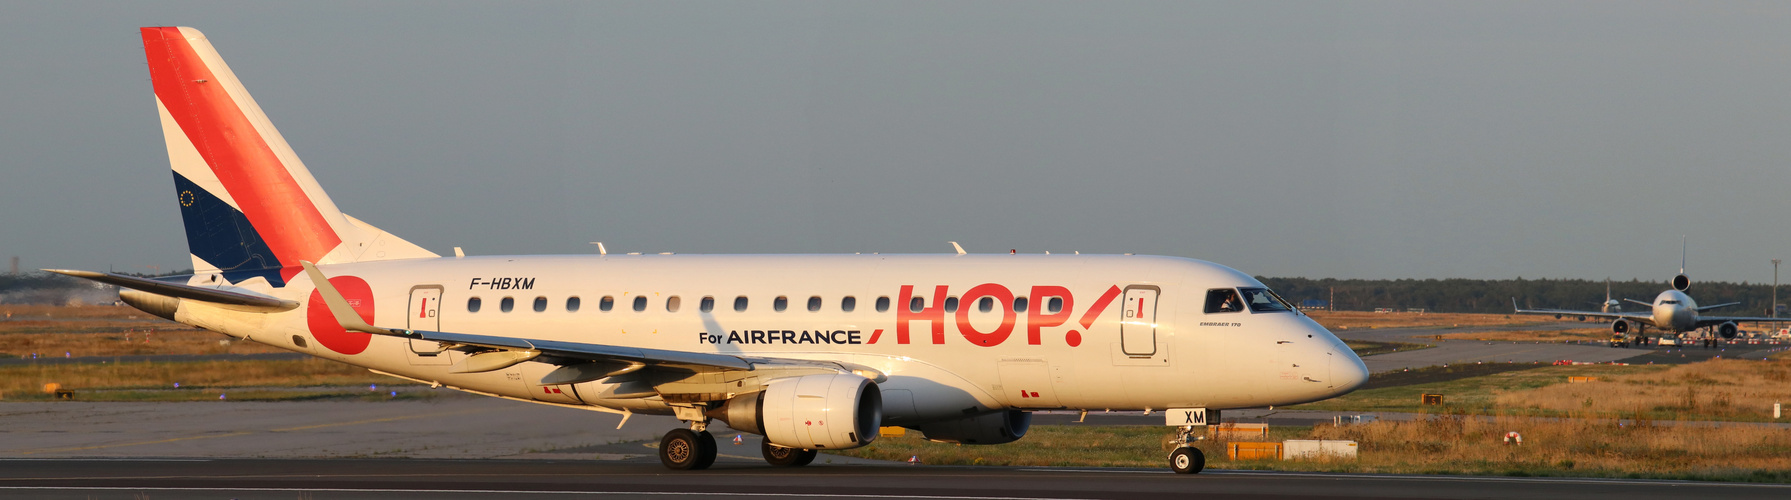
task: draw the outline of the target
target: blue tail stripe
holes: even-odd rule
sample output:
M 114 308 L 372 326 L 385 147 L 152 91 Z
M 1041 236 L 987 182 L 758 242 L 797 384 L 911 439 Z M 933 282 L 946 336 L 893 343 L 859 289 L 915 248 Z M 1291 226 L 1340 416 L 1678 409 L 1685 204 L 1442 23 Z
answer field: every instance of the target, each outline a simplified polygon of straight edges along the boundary
M 275 287 L 284 287 L 284 280 L 279 271 L 281 264 L 259 233 L 243 213 L 175 171 L 174 178 L 190 252 L 201 259 L 218 267 L 230 282 L 235 283 L 257 276 L 263 276 Z

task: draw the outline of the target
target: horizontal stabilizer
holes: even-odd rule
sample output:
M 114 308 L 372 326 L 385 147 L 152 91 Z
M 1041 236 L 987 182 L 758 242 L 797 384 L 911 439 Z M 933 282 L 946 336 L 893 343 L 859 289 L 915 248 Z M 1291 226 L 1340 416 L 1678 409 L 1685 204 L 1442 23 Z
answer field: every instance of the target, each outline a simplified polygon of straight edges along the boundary
M 294 309 L 300 306 L 298 302 L 253 294 L 160 281 L 116 274 L 74 270 L 44 269 L 44 271 L 75 277 L 166 296 L 212 303 L 265 308 L 284 311 Z

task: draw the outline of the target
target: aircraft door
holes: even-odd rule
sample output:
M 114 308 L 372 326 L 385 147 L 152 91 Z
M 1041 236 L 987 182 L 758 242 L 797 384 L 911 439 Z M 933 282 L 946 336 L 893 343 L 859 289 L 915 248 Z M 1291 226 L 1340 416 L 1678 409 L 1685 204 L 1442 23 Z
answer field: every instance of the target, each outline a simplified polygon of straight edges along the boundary
M 440 331 L 440 305 L 444 289 L 438 285 L 415 286 L 411 291 L 408 312 L 407 328 L 413 330 Z M 410 339 L 406 355 L 412 365 L 445 365 L 450 364 L 449 356 L 445 355 L 438 342 L 414 339 Z
M 1123 317 L 1120 325 L 1122 350 L 1125 355 L 1135 357 L 1147 357 L 1154 356 L 1157 350 L 1156 333 L 1156 307 L 1160 291 L 1159 287 L 1144 285 L 1133 285 L 1125 288 L 1123 296 Z

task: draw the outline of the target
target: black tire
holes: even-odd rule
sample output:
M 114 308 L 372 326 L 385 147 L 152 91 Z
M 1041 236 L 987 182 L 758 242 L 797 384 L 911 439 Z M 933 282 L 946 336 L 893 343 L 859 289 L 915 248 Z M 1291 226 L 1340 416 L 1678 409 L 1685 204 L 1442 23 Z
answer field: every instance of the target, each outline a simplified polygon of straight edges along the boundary
M 701 470 L 709 468 L 714 462 L 718 453 L 718 448 L 712 434 L 706 430 L 697 434 L 697 443 L 699 446 L 698 464 L 692 470 Z
M 768 440 L 762 442 L 762 455 L 769 464 L 776 467 L 798 467 L 807 465 L 815 459 L 818 453 L 814 450 L 809 450 L 772 445 Z
M 1205 462 L 1204 454 L 1198 448 L 1190 447 L 1180 447 L 1173 451 L 1169 458 L 1170 466 L 1175 473 L 1182 474 L 1197 474 L 1203 470 Z
M 701 470 L 713 463 L 715 452 L 715 444 L 707 432 L 700 434 L 688 429 L 675 429 L 670 431 L 662 438 L 659 449 L 659 456 L 664 466 L 674 470 Z

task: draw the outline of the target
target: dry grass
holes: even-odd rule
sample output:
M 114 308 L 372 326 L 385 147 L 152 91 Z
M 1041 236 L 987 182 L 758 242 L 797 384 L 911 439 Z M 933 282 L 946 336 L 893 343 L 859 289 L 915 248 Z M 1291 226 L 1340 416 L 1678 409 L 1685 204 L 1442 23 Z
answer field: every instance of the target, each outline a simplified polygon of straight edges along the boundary
M 152 362 L 89 364 L 53 364 L 0 367 L 0 392 L 6 400 L 49 399 L 43 390 L 44 384 L 55 383 L 78 394 L 88 390 L 172 389 L 177 382 L 185 389 L 199 389 L 233 387 L 287 387 L 393 385 L 410 385 L 405 381 L 371 373 L 365 369 L 318 358 L 310 358 L 302 360 L 246 361 Z
M 42 357 L 63 357 L 145 355 L 195 355 L 272 353 L 285 351 L 258 343 L 234 341 L 229 337 L 212 332 L 194 329 L 143 329 L 135 331 L 111 333 L 56 333 L 12 334 L 0 333 L 0 356 L 28 358 L 34 353 Z
M 1561 413 L 1573 412 L 1607 417 L 1629 415 L 1658 419 L 1693 420 L 1768 420 L 1773 403 L 1791 403 L 1791 361 L 1779 360 L 1767 361 L 1713 360 L 1704 362 L 1674 366 L 1663 371 L 1606 376 L 1595 382 L 1553 385 L 1521 391 L 1497 391 L 1495 404 L 1502 408 L 1546 410 Z
M 1414 474 L 1461 474 L 1535 476 L 1630 477 L 1791 482 L 1791 431 L 1734 423 L 1720 428 L 1668 426 L 1594 418 L 1576 419 L 1438 416 L 1427 420 L 1403 422 L 1386 421 L 1339 428 L 1328 425 L 1272 428 L 1268 441 L 1292 439 L 1349 439 L 1360 443 L 1358 460 L 1291 461 L 1226 459 L 1222 440 L 1201 442 L 1209 467 L 1221 469 L 1257 469 Z M 927 464 L 958 465 L 1166 467 L 1166 440 L 1174 434 L 1169 428 L 1140 426 L 1118 427 L 1063 425 L 1034 427 L 1024 439 L 1014 443 L 991 446 L 965 446 L 928 442 L 911 432 L 906 437 L 880 438 L 868 447 L 831 453 L 889 460 L 917 459 Z M 1519 431 L 1525 444 L 1513 447 L 1502 442 L 1506 431 Z
M 128 306 L 95 305 L 91 306 L 6 305 L 0 305 L 0 321 L 11 320 L 43 319 L 92 318 L 126 318 L 161 321 L 156 318 Z
M 1520 330 L 1453 333 L 1440 335 L 1445 339 L 1457 339 L 1499 341 L 1537 341 L 1546 342 L 1579 341 L 1608 342 L 1611 337 L 1611 331 L 1607 328 L 1584 328 L 1582 329 L 1556 330 Z
M 1324 327 L 1332 330 L 1374 328 L 1454 327 L 1501 325 L 1515 326 L 1544 324 L 1551 322 L 1540 317 L 1492 314 L 1434 313 L 1381 313 L 1350 311 L 1312 311 L 1308 314 Z

